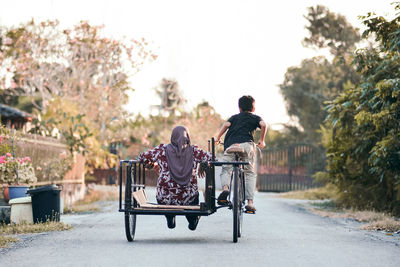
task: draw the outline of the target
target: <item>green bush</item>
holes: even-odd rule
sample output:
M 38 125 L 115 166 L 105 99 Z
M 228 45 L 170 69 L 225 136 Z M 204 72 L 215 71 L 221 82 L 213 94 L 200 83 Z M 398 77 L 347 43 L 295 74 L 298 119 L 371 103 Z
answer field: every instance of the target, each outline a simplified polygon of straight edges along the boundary
M 340 202 L 346 206 L 356 208 L 369 208 L 390 211 L 396 214 L 400 214 L 400 71 L 400 15 L 391 21 L 370 14 L 364 18 L 364 23 L 368 28 L 363 35 L 364 39 L 371 36 L 375 37 L 375 45 L 369 48 L 357 51 L 354 62 L 363 79 L 358 86 L 348 85 L 344 92 L 334 100 L 328 103 L 327 109 L 329 113 L 327 120 L 327 127 L 331 129 L 330 138 L 326 145 L 328 162 L 327 168 L 330 182 L 336 185 L 340 192 Z M 396 9 L 400 10 L 400 5 L 397 3 Z

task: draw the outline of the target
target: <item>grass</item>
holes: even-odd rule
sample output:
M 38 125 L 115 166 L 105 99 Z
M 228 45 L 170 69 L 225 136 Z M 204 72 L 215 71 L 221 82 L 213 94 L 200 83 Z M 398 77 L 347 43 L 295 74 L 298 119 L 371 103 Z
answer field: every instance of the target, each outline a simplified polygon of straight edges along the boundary
M 338 218 L 350 218 L 362 223 L 365 223 L 359 229 L 366 230 L 384 231 L 392 233 L 395 232 L 400 232 L 400 223 L 399 219 L 386 213 L 373 211 L 342 210 L 338 209 L 333 210 L 329 210 L 319 207 L 317 208 L 312 208 L 311 211 L 316 214 L 323 217 Z
M 339 218 L 350 218 L 362 223 L 364 224 L 359 229 L 367 230 L 385 231 L 391 233 L 396 232 L 400 232 L 400 219 L 386 213 L 367 210 L 357 210 L 343 209 L 335 204 L 336 195 L 336 189 L 331 185 L 324 186 L 326 187 L 312 189 L 301 191 L 293 191 L 279 194 L 278 197 L 295 199 L 318 200 L 323 200 L 325 201 L 312 203 L 313 208 L 309 209 L 314 213 L 322 217 Z
M 0 248 L 4 248 L 8 247 L 10 243 L 16 242 L 19 241 L 19 240 L 13 237 L 5 236 L 4 236 L 0 234 Z
M 336 193 L 335 188 L 331 185 L 327 185 L 324 187 L 311 189 L 299 191 L 292 191 L 279 194 L 278 197 L 284 198 L 295 199 L 317 200 L 331 199 L 335 199 Z
M 19 241 L 15 238 L 8 235 L 35 233 L 47 232 L 56 231 L 61 231 L 68 230 L 72 228 L 70 225 L 59 222 L 47 221 L 49 222 L 35 224 L 31 223 L 9 224 L 7 225 L 3 224 L 0 228 L 0 247 L 5 248 L 3 247 L 7 247 L 10 243 Z
M 23 223 L 17 224 L 11 223 L 13 224 L 3 225 L 0 229 L 0 234 L 10 235 L 11 234 L 17 234 L 38 233 L 42 232 L 61 231 L 68 230 L 72 228 L 70 225 L 62 223 L 63 222 L 57 222 L 47 221 L 49 222 L 33 224 L 34 223 Z
M 119 199 L 119 192 L 117 188 L 113 187 L 105 187 L 98 186 L 89 188 L 88 192 L 83 199 L 76 202 L 70 207 L 64 207 L 64 214 L 72 213 L 95 212 L 100 211 L 101 207 L 101 201 L 114 201 Z
M 374 230 L 378 231 L 382 230 L 384 231 L 393 233 L 394 232 L 399 232 L 400 230 L 400 221 L 396 220 L 392 218 L 384 218 L 384 219 L 376 221 L 374 221 L 362 226 L 361 229 L 366 230 Z

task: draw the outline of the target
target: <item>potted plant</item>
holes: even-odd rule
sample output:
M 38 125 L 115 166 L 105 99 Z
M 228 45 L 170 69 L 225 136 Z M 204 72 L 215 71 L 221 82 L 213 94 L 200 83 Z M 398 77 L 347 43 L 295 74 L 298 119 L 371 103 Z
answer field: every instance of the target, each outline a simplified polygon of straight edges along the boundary
M 0 184 L 6 184 L 9 186 L 4 188 L 4 193 L 6 201 L 13 198 L 19 197 L 26 196 L 26 192 L 29 187 L 29 184 L 34 183 L 37 181 L 31 161 L 30 157 L 15 157 L 14 148 L 14 143 L 18 137 L 16 133 L 8 129 L 1 125 L 0 130 Z M 6 140 L 11 140 L 11 147 L 8 141 Z
M 26 192 L 29 187 L 29 184 L 33 183 L 37 181 L 32 164 L 29 157 L 19 158 L 14 158 L 10 153 L 6 153 L 6 155 L 0 156 L 0 183 L 8 184 L 9 200 L 18 197 L 22 197 L 26 195 Z

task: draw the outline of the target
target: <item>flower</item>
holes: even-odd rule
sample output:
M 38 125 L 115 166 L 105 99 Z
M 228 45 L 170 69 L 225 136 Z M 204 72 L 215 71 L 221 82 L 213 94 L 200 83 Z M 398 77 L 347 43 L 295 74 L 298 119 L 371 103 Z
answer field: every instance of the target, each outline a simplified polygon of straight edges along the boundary
M 7 37 L 7 39 L 6 37 L 4 43 L 7 45 L 11 45 L 12 43 L 12 39 Z
M 29 157 L 20 158 L 16 158 L 12 157 L 10 153 L 6 153 L 6 155 L 0 156 L 0 183 L 6 183 L 10 185 L 13 184 L 26 184 L 35 183 L 37 180 L 34 170 Z
M 31 163 L 31 158 L 27 156 L 25 157 L 15 157 L 9 152 L 14 151 L 12 147 L 3 140 L 11 140 L 13 144 L 18 140 L 19 136 L 17 133 L 0 125 L 0 185 L 5 183 L 10 185 L 21 184 L 26 184 L 35 183 L 37 180 L 33 167 Z

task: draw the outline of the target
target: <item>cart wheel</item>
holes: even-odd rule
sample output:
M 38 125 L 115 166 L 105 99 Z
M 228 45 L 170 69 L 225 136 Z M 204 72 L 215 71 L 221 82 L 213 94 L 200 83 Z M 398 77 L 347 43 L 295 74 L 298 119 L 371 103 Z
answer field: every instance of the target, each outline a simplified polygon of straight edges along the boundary
M 129 212 L 125 212 L 125 228 L 127 240 L 131 243 L 134 239 L 136 227 L 136 214 L 130 214 Z
M 127 240 L 131 243 L 134 239 L 136 227 L 136 214 L 130 214 L 130 212 L 129 211 L 125 211 L 125 229 Z M 138 206 L 135 199 L 133 198 L 132 191 L 131 182 L 132 184 L 131 177 L 132 176 L 128 176 L 127 179 L 125 189 L 125 210 L 129 210 Z
M 234 176 L 233 197 L 233 209 L 232 207 L 233 215 L 233 241 L 235 244 L 238 240 L 239 235 L 240 237 L 240 212 L 241 206 L 240 208 L 239 189 L 239 182 L 238 167 L 234 166 Z

